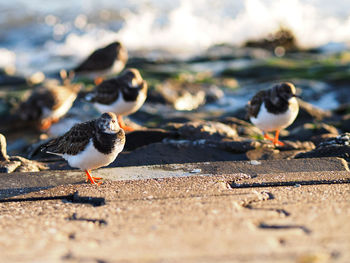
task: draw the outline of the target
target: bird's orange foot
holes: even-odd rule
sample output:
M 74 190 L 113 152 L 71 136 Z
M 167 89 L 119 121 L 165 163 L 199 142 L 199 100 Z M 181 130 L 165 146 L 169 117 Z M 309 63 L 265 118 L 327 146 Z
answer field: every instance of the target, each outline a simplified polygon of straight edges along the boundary
M 50 119 L 45 119 L 43 120 L 42 120 L 40 125 L 39 128 L 41 131 L 45 131 L 49 129 L 50 128 L 52 124 L 52 120 Z
M 98 85 L 102 83 L 104 79 L 103 77 L 98 77 L 94 79 L 95 86 L 96 85 Z
M 284 146 L 284 143 L 278 140 L 279 136 L 279 131 L 276 131 L 275 136 L 274 138 L 270 137 L 267 133 L 264 133 L 264 138 L 271 141 L 275 146 Z
M 284 146 L 284 143 L 283 143 L 278 140 L 279 136 L 280 130 L 276 130 L 275 134 L 275 138 L 274 138 L 273 142 L 275 146 Z
M 274 138 L 270 137 L 267 133 L 263 133 L 265 139 L 269 140 L 273 142 L 274 140 Z
M 86 174 L 86 182 L 90 182 L 90 184 L 94 184 L 101 185 L 102 183 L 103 182 L 99 181 L 103 179 L 100 177 L 95 177 L 91 176 L 90 172 L 92 171 L 89 170 L 85 170 Z
M 283 146 L 286 145 L 282 142 L 278 140 L 276 141 L 277 140 L 273 140 L 273 143 L 276 147 L 277 145 L 279 146 Z

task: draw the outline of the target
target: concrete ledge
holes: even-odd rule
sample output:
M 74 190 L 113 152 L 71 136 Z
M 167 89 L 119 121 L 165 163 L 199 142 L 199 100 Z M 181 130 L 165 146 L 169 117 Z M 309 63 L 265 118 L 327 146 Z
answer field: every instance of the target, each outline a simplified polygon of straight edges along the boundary
M 316 158 L 312 159 L 303 159 L 260 161 L 224 162 L 211 162 L 180 164 L 140 166 L 113 168 L 104 168 L 93 171 L 93 175 L 112 181 L 138 180 L 168 178 L 200 177 L 217 176 L 226 181 L 230 182 L 232 187 L 246 187 L 263 186 L 273 183 L 277 186 L 282 185 L 286 182 L 294 184 L 316 183 L 321 181 L 329 183 L 344 180 L 349 180 L 350 175 L 347 162 L 340 158 Z M 4 198 L 48 188 L 60 185 L 85 183 L 85 179 L 84 172 L 77 170 L 68 170 L 64 171 L 47 171 L 32 173 L 22 173 L 0 174 L 0 198 Z M 199 179 L 205 182 L 205 179 Z

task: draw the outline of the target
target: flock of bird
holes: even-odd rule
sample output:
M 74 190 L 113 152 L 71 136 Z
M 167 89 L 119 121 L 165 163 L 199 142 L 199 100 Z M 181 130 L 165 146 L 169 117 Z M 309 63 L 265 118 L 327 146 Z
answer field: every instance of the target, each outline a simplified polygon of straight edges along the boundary
M 96 87 L 84 97 L 86 101 L 92 103 L 101 114 L 99 118 L 75 125 L 63 135 L 51 140 L 42 146 L 43 151 L 63 157 L 71 167 L 79 168 L 85 171 L 87 179 L 91 184 L 101 184 L 101 178 L 91 176 L 90 170 L 109 165 L 123 149 L 125 142 L 125 131 L 132 131 L 132 128 L 125 125 L 122 118 L 135 112 L 143 105 L 147 96 L 147 83 L 142 77 L 139 71 L 134 68 L 128 68 L 122 71 L 128 59 L 127 49 L 119 42 L 115 42 L 93 52 L 88 58 L 75 68 L 68 72 L 61 70 L 62 85 L 47 85 L 34 89 L 28 99 L 20 105 L 18 114 L 22 120 L 30 120 L 35 121 L 41 130 L 46 130 L 66 114 L 71 107 L 81 89 L 82 85 L 78 83 L 72 83 L 74 76 L 83 76 L 95 79 Z M 291 125 L 297 116 L 299 108 L 297 100 L 296 89 L 292 83 L 285 82 L 275 85 L 271 89 L 259 91 L 248 103 L 247 107 L 248 117 L 253 124 L 263 131 L 264 138 L 272 141 L 274 145 L 284 146 L 279 140 L 279 131 Z M 275 130 L 275 134 L 273 138 L 267 134 Z M 109 77 L 119 73 L 116 77 Z

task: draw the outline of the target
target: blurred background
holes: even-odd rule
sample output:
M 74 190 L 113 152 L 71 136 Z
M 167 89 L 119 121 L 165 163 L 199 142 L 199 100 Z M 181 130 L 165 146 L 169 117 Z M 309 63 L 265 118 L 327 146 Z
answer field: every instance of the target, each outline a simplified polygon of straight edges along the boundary
M 136 127 L 159 128 L 178 130 L 179 126 L 169 128 L 169 123 L 184 123 L 197 120 L 220 121 L 236 128 L 243 123 L 236 120 L 227 120 L 232 117 L 245 121 L 245 105 L 258 90 L 268 88 L 280 81 L 291 81 L 296 85 L 298 93 L 307 104 L 303 106 L 295 123 L 282 135 L 289 139 L 309 140 L 313 136 L 323 134 L 336 134 L 350 130 L 350 98 L 349 93 L 350 71 L 350 1 L 338 0 L 235 0 L 192 0 L 127 0 L 123 1 L 103 0 L 79 0 L 39 1 L 14 0 L 0 2 L 0 131 L 7 135 L 9 152 L 27 155 L 29 146 L 46 137 L 39 133 L 23 135 L 23 130 L 13 129 L 14 121 L 8 122 L 7 116 L 15 114 L 19 104 L 26 99 L 31 91 L 45 81 L 58 78 L 58 72 L 62 69 L 72 69 L 95 50 L 115 41 L 120 41 L 128 49 L 129 59 L 126 67 L 136 67 L 149 84 L 147 101 L 138 112 L 130 116 L 130 121 L 135 123 Z M 60 135 L 75 123 L 88 120 L 99 115 L 90 105 L 77 97 L 72 108 L 63 119 L 46 132 L 49 137 Z M 74 79 L 84 85 L 82 91 L 90 91 L 94 86 L 93 80 Z M 242 133 L 243 129 L 237 129 L 239 135 L 261 139 L 254 131 Z
M 123 1 L 101 0 L 66 0 L 45 2 L 38 0 L 29 1 L 22 0 L 0 1 L 0 67 L 16 67 L 22 74 L 29 74 L 39 71 L 49 71 L 72 65 L 97 48 L 117 39 L 123 43 L 130 52 L 142 51 L 146 56 L 158 58 L 160 51 L 166 51 L 176 58 L 181 58 L 195 56 L 215 45 L 225 44 L 242 46 L 246 41 L 261 39 L 283 27 L 292 30 L 299 48 L 321 48 L 325 51 L 340 51 L 346 49 L 350 38 L 350 2 L 342 0 L 329 1 L 325 0 L 240 0 L 236 1 L 224 0 L 213 1 L 205 0 L 184 1 L 178 0 L 131 0 Z

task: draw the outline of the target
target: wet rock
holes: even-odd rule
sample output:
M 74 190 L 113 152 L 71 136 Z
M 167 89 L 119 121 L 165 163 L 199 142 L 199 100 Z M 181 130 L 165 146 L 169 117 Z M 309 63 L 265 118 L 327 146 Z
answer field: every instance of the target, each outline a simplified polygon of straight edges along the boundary
M 331 135 L 336 136 L 339 134 L 337 129 L 333 126 L 323 123 L 306 123 L 302 125 L 291 130 L 288 137 L 290 139 L 296 139 L 304 141 L 311 140 L 314 138 L 317 140 L 318 136 L 325 134 L 333 134 Z
M 280 151 L 277 149 L 272 148 L 268 148 L 264 147 L 266 148 L 260 148 L 252 150 L 247 151 L 246 155 L 249 160 L 268 160 L 281 159 L 279 158 L 280 154 Z
M 131 132 L 127 134 L 126 135 L 126 143 L 124 149 L 128 151 L 131 151 L 143 146 L 163 141 L 165 138 L 170 139 L 175 139 L 179 137 L 178 133 L 173 131 L 168 131 L 161 129 L 148 129 L 146 130 L 140 130 Z
M 313 142 L 309 141 L 291 141 L 285 140 L 283 141 L 284 145 L 282 146 L 277 146 L 278 149 L 282 151 L 297 150 L 303 150 L 308 151 L 316 148 Z
M 206 122 L 202 121 L 195 121 L 189 122 L 183 124 L 173 123 L 168 125 L 167 128 L 171 130 L 174 130 L 178 132 L 181 138 L 189 139 L 194 140 L 201 139 L 220 140 L 224 138 L 232 139 L 237 138 L 238 135 L 235 129 L 225 124 L 219 122 L 207 121 Z
M 218 121 L 230 126 L 231 127 L 236 130 L 239 136 L 243 136 L 254 137 L 261 134 L 261 131 L 251 123 L 235 117 L 225 117 L 218 120 Z
M 0 136 L 0 150 L 1 148 L 0 157 L 0 173 L 4 173 L 19 172 L 34 172 L 49 169 L 46 165 L 36 161 L 32 161 L 27 159 L 20 156 L 9 156 L 7 155 L 6 146 L 6 138 L 1 133 Z
M 224 95 L 221 89 L 215 85 L 194 83 L 186 81 L 167 80 L 161 84 L 155 87 L 155 91 L 168 103 L 172 105 L 176 110 L 181 110 L 188 111 L 196 109 L 207 102 L 213 102 L 219 99 Z M 153 91 L 153 101 L 161 102 L 162 99 L 156 96 Z
M 110 166 L 111 167 L 122 167 L 129 166 L 150 165 L 158 164 L 179 163 L 207 162 L 218 161 L 227 161 L 248 160 L 244 154 L 234 154 L 221 149 L 209 147 L 206 143 L 200 143 L 206 140 L 196 141 L 191 141 L 187 140 L 179 141 L 169 141 L 167 142 L 155 143 L 140 147 L 131 152 L 122 152 Z
M 162 95 L 167 103 L 172 104 L 175 109 L 180 110 L 185 110 L 189 111 L 197 108 L 205 103 L 205 92 L 197 85 L 186 85 L 174 82 L 175 81 L 166 81 L 160 85 L 156 86 L 156 90 Z
M 345 114 L 347 115 L 343 116 L 341 121 L 340 122 L 338 127 L 344 132 L 350 132 L 350 114 Z
M 331 111 L 325 110 L 323 110 L 311 104 L 300 99 L 298 99 L 299 107 L 299 112 L 297 117 L 293 124 L 289 127 L 293 128 L 296 127 L 305 123 L 311 123 L 315 121 L 321 121 L 325 119 L 333 117 Z
M 306 158 L 329 157 L 337 157 L 344 158 L 349 161 L 350 161 L 350 133 L 345 133 L 335 137 L 329 138 L 326 139 L 317 146 L 314 150 L 307 152 L 298 154 L 295 158 Z
M 224 150 L 235 153 L 244 153 L 254 149 L 261 148 L 264 143 L 259 141 L 251 140 L 243 140 L 239 141 L 235 140 L 228 141 L 230 140 L 224 140 L 220 142 L 217 147 Z
M 5 69 L 0 69 L 0 86 L 4 86 L 21 85 L 26 85 L 27 82 L 25 78 L 24 77 L 11 74 L 8 74 Z
M 350 144 L 350 133 L 344 133 L 335 137 L 326 139 L 325 141 L 319 144 L 319 147 L 331 146 L 336 145 L 345 146 L 349 146 Z

